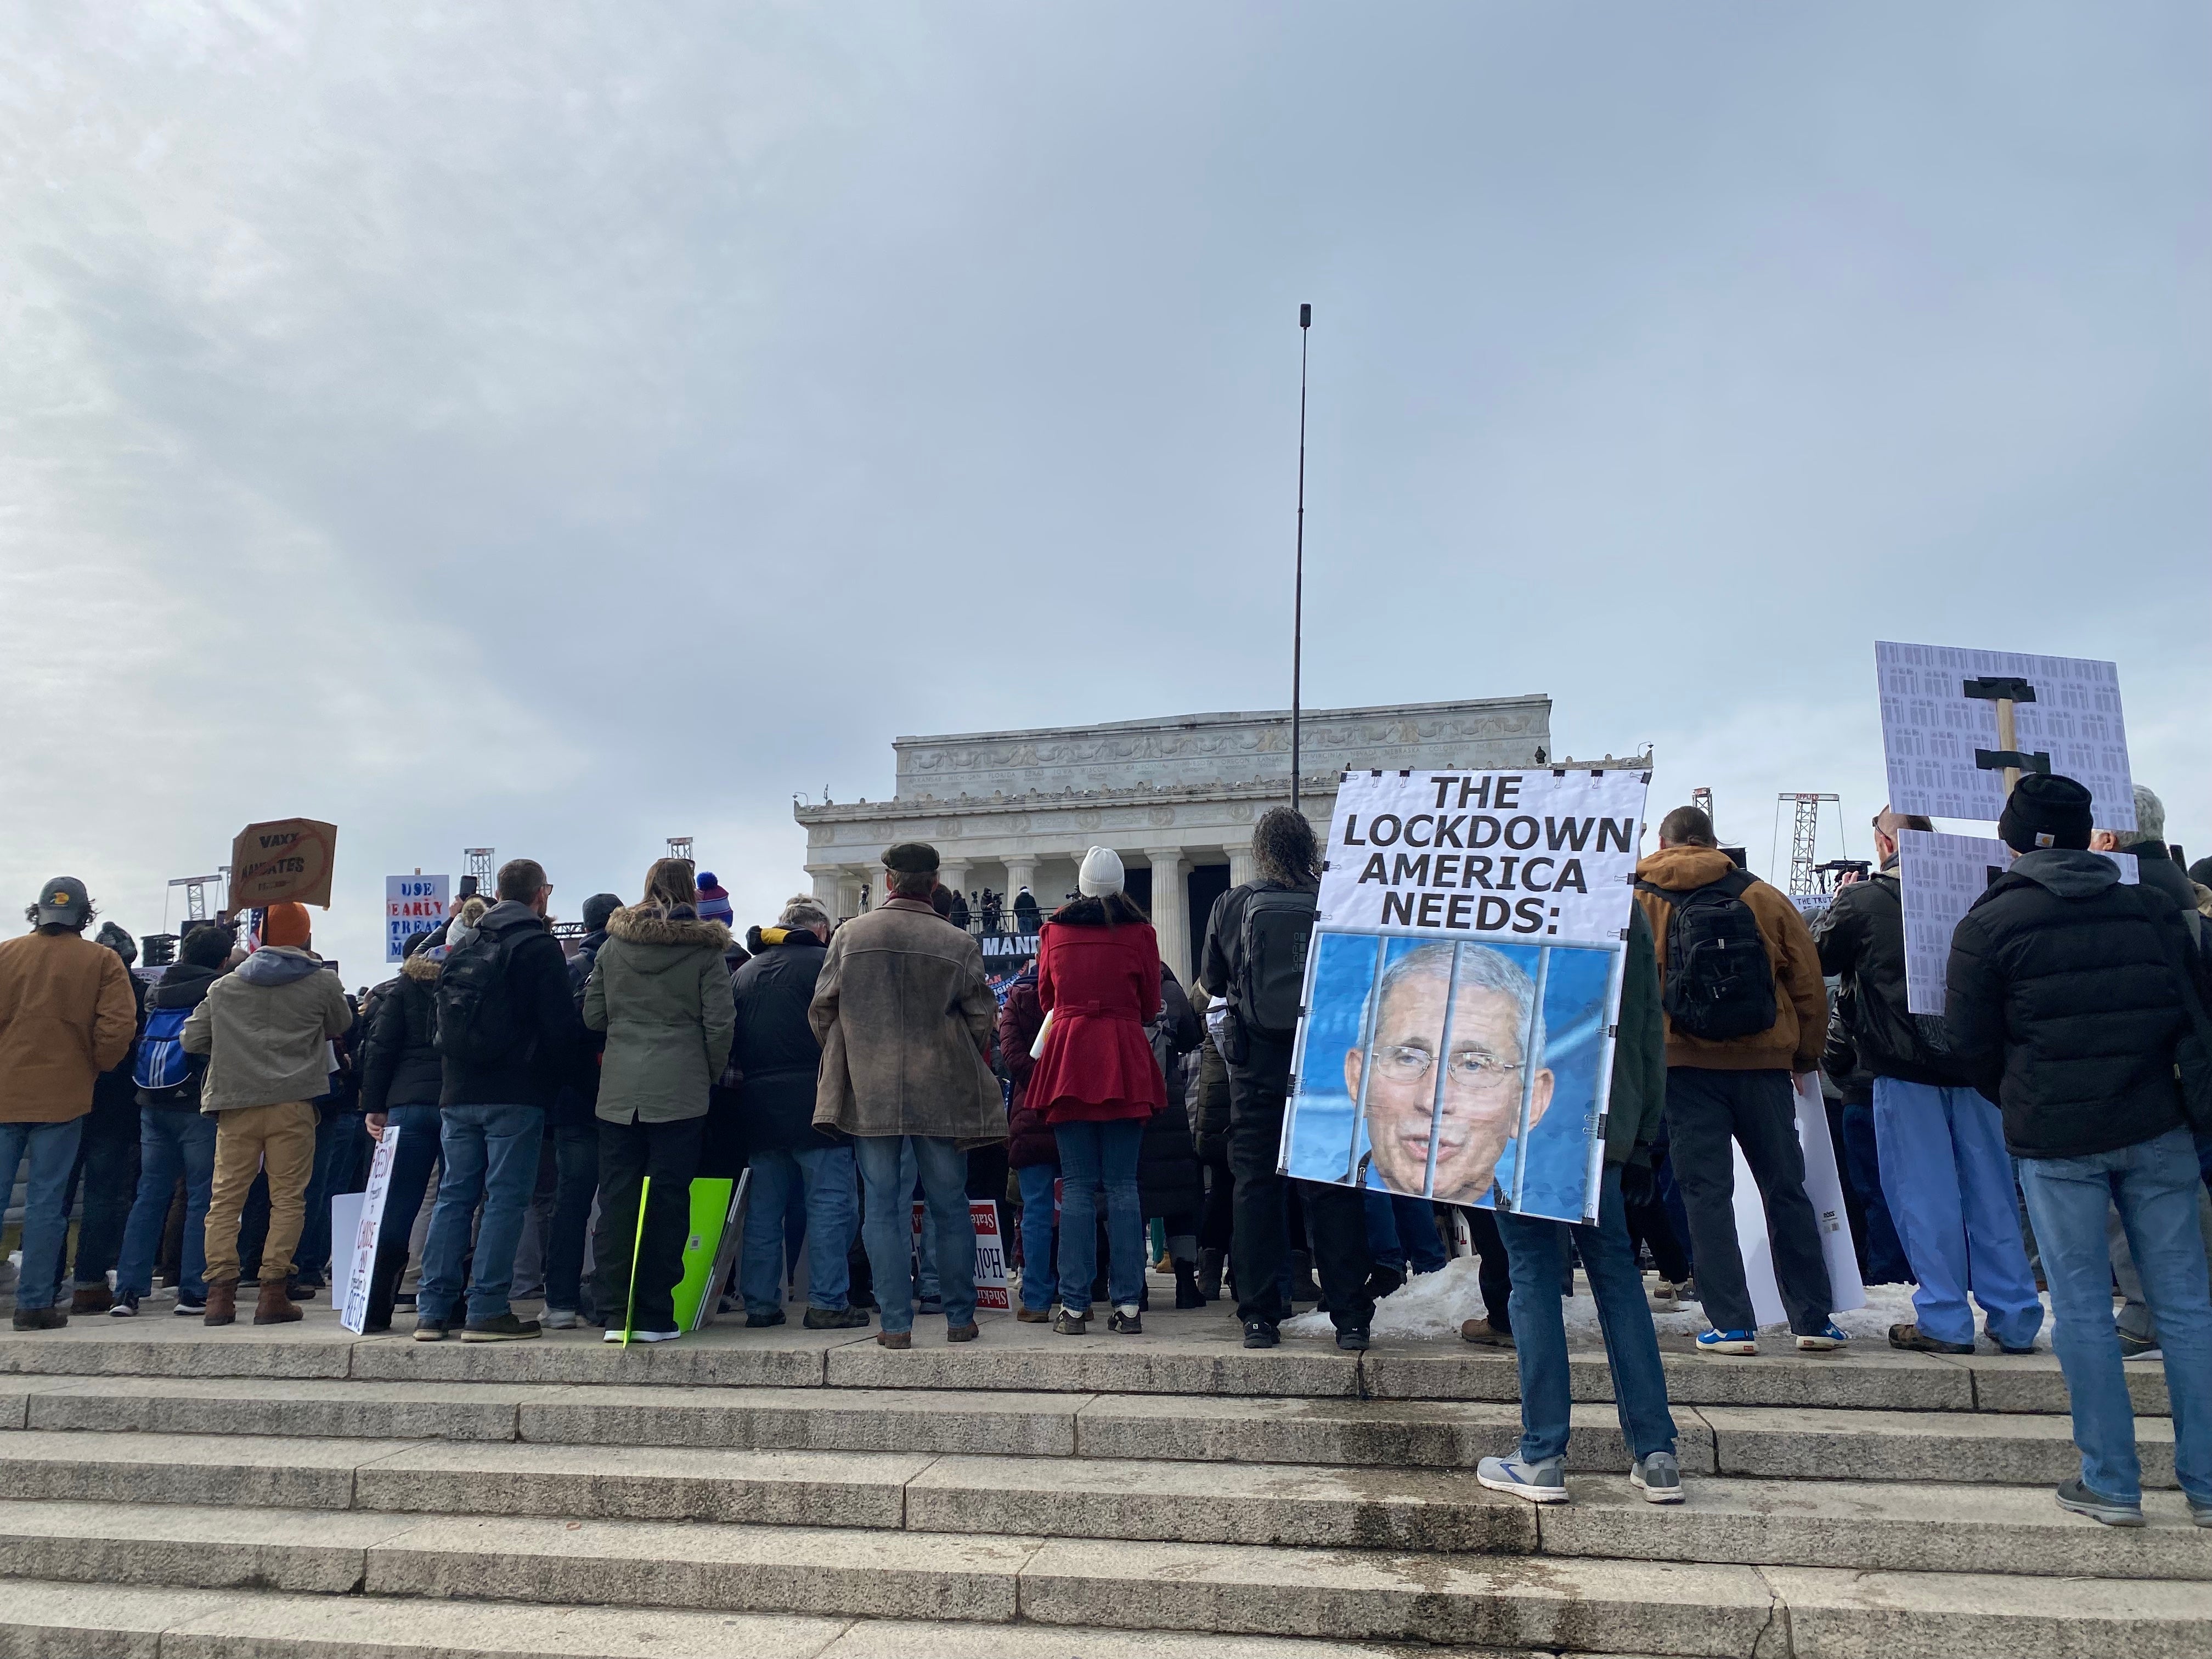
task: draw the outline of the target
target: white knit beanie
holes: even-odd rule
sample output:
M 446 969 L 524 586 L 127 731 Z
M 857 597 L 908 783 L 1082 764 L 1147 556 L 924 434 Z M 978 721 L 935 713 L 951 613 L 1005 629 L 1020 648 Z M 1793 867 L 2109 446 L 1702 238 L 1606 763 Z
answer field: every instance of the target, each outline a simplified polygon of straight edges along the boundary
M 1079 876 L 1079 890 L 1086 897 L 1100 897 L 1123 890 L 1124 866 L 1119 855 L 1110 848 L 1093 845 L 1088 850 L 1081 863 Z

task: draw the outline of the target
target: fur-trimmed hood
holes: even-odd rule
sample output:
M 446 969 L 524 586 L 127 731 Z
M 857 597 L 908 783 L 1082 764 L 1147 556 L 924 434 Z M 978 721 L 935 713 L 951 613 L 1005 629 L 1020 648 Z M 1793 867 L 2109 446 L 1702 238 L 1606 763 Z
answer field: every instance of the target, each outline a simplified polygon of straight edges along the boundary
M 718 954 L 726 950 L 732 939 L 729 927 L 718 921 L 702 920 L 694 915 L 671 914 L 656 906 L 641 905 L 617 909 L 608 919 L 607 932 L 612 938 L 637 945 L 672 945 L 688 949 L 711 946 Z
M 441 976 L 443 963 L 433 957 L 430 951 L 427 949 L 405 958 L 399 966 L 400 976 L 424 982 L 434 982 Z

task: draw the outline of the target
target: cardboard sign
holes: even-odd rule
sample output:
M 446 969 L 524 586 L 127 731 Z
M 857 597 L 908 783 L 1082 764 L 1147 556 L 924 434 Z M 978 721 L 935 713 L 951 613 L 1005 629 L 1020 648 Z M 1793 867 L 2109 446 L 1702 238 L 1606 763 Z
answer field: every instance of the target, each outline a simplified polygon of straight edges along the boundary
M 1292 1064 L 1294 1075 L 1278 1167 L 1292 1177 L 1579 1222 L 1596 1217 L 1612 1061 L 1648 772 L 1533 768 L 1515 771 L 1346 773 L 1329 832 Z
M 2136 823 L 2117 667 L 2112 662 L 1877 641 L 1875 657 L 1890 806 L 1897 812 L 1995 823 L 2004 805 L 2006 765 L 2025 760 L 2025 768 L 2072 777 L 2092 791 L 2094 824 L 2102 829 L 2132 830 Z M 2013 748 L 2006 750 L 2000 743 L 2000 703 L 2013 726 Z
M 415 935 L 435 931 L 447 919 L 450 901 L 450 878 L 449 875 L 418 875 L 386 877 L 386 963 L 396 963 L 404 959 L 407 944 Z
M 1826 1111 L 1817 1076 L 1798 1079 L 1796 1087 L 1796 1124 L 1805 1169 L 1804 1190 L 1814 1209 L 1829 1278 L 1832 1312 L 1850 1311 L 1865 1306 L 1865 1291 L 1860 1278 Z M 1734 1210 L 1747 1286 L 1759 1327 L 1788 1322 L 1773 1267 L 1763 1200 L 1741 1149 L 1730 1141 L 1734 1168 Z
M 975 1239 L 973 1278 L 978 1310 L 1003 1311 L 1011 1310 L 1008 1277 L 997 1203 L 986 1200 L 969 1200 L 969 1211 Z M 912 1236 L 914 1250 L 919 1255 L 927 1219 L 926 1205 L 919 1200 L 912 1205 Z
M 333 824 L 302 818 L 249 824 L 234 841 L 227 908 L 232 914 L 289 902 L 329 908 L 337 831 Z
M 375 1147 L 364 1192 L 332 1198 L 332 1239 L 352 1239 L 351 1255 L 341 1297 L 339 1321 L 343 1328 L 361 1334 L 368 1315 L 370 1286 L 394 1160 L 403 1130 L 388 1123 Z M 340 1206 L 346 1205 L 352 1213 L 343 1213 Z
M 1907 1008 L 1910 1012 L 1940 1017 L 1946 1012 L 1948 966 L 1954 930 L 1976 900 L 2013 861 L 2011 848 L 1999 840 L 1905 829 L 1897 833 L 1906 963 Z M 2124 884 L 2139 881 L 2136 854 L 2130 853 L 2101 854 L 2118 866 Z

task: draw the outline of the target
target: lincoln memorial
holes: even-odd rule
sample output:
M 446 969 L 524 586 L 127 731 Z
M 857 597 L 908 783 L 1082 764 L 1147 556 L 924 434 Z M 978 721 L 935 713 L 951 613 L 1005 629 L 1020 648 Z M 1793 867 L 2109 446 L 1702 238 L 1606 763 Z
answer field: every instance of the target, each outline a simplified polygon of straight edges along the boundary
M 970 896 L 992 888 L 1008 902 L 1026 886 L 1047 915 L 1075 890 L 1077 863 L 1091 844 L 1113 847 L 1127 866 L 1128 890 L 1153 916 L 1165 960 L 1185 981 L 1213 899 L 1249 877 L 1252 826 L 1262 811 L 1289 799 L 1290 718 L 1287 711 L 1208 714 L 1090 726 L 895 738 L 896 787 L 891 799 L 794 806 L 808 838 L 806 866 L 817 897 L 838 917 L 851 917 L 881 892 L 880 854 L 898 840 L 926 840 L 939 849 L 943 882 Z M 1550 698 L 1537 695 L 1398 706 L 1307 711 L 1301 731 L 1302 808 L 1325 828 L 1340 772 L 1348 769 L 1492 769 L 1551 762 Z

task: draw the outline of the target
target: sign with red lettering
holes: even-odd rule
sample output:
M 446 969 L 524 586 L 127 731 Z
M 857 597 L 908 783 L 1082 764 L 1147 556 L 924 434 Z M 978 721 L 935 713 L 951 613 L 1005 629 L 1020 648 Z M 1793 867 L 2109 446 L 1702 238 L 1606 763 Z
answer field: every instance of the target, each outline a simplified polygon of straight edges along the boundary
M 449 909 L 450 875 L 419 875 L 386 877 L 387 963 L 404 961 L 408 943 L 415 935 L 434 932 L 445 921 Z
M 250 824 L 234 839 L 228 883 L 228 909 L 234 914 L 287 902 L 330 907 L 337 830 L 334 824 L 302 818 Z

